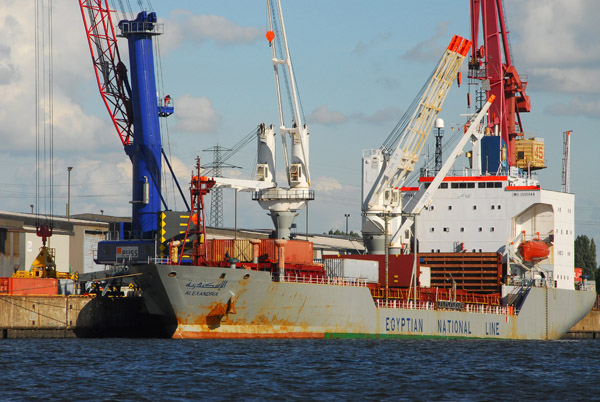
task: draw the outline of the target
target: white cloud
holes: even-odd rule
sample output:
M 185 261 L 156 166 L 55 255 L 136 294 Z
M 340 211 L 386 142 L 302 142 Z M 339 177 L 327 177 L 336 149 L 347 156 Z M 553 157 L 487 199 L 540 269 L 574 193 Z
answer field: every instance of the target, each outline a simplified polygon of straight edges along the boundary
M 347 121 L 347 117 L 343 113 L 335 111 L 331 111 L 326 105 L 322 105 L 316 109 L 308 116 L 307 115 L 307 120 L 310 122 L 318 123 L 326 125 L 331 125 L 344 123 Z
M 358 43 L 353 51 L 353 53 L 359 54 L 364 53 L 371 49 L 373 47 L 377 45 L 378 43 L 387 41 L 392 37 L 391 33 L 387 32 L 386 33 L 380 34 L 366 42 L 360 41 Z
M 343 186 L 337 179 L 330 177 L 322 176 L 312 180 L 311 186 L 314 190 L 318 191 L 329 192 L 335 191 L 342 190 Z
M 176 128 L 181 131 L 195 133 L 210 133 L 215 131 L 221 120 L 221 116 L 216 112 L 212 106 L 212 102 L 208 98 L 204 97 L 197 98 L 189 95 L 185 95 L 176 99 L 177 113 L 173 116 L 176 116 Z
M 352 117 L 364 122 L 378 124 L 385 123 L 391 121 L 398 121 L 403 116 L 404 112 L 401 108 L 391 107 L 379 110 L 370 115 L 362 113 L 355 113 Z
M 174 10 L 171 14 L 165 24 L 168 28 L 169 32 L 161 42 L 163 48 L 167 51 L 177 47 L 186 40 L 188 40 L 196 44 L 207 41 L 213 41 L 221 45 L 248 44 L 257 41 L 262 35 L 262 31 L 255 27 L 242 27 L 222 16 L 210 15 L 195 15 L 186 10 Z
M 526 2 L 511 0 L 507 8 L 509 12 L 509 29 L 512 29 L 511 41 L 514 52 L 514 63 L 521 74 L 529 74 L 536 79 L 531 80 L 530 89 L 558 92 L 587 93 L 600 91 L 600 85 L 597 78 L 600 74 L 600 25 L 597 21 L 597 17 L 600 13 L 600 3 L 595 0 L 547 0 L 543 2 L 533 1 Z
M 549 114 L 558 115 L 566 115 L 581 116 L 599 119 L 600 117 L 600 101 L 586 101 L 575 98 L 570 100 L 568 103 L 561 103 L 555 104 L 546 108 L 545 112 Z
M 418 42 L 415 46 L 402 55 L 402 59 L 406 60 L 422 62 L 427 62 L 439 60 L 443 49 L 445 49 L 444 45 L 440 45 L 439 40 L 447 38 L 448 22 L 439 22 L 436 27 L 434 34 L 429 38 L 423 41 Z

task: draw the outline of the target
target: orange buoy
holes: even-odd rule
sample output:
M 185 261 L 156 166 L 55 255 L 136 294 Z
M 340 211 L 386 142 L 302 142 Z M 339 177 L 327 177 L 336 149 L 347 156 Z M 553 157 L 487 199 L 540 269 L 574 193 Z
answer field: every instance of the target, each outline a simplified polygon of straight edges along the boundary
M 458 72 L 457 75 L 457 82 L 459 88 L 461 85 L 462 76 L 461 72 Z
M 467 93 L 467 97 L 468 107 L 472 106 L 471 105 L 471 97 L 470 93 Z
M 267 31 L 266 33 L 266 37 L 270 44 L 272 42 L 275 36 L 275 35 L 273 31 Z

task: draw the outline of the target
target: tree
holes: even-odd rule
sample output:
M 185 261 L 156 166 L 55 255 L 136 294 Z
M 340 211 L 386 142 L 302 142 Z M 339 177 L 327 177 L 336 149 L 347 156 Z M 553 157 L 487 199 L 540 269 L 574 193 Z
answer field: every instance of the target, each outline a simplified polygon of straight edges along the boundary
M 590 240 L 586 235 L 579 235 L 575 240 L 575 267 L 582 268 L 582 275 L 587 277 L 592 280 L 596 278 L 598 269 L 596 259 L 596 246 L 593 239 Z

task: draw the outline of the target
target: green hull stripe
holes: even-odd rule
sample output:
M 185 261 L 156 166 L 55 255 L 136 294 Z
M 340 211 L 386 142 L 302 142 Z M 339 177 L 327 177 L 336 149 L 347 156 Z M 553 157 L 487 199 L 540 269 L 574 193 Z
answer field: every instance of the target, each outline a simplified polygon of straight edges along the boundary
M 497 339 L 504 339 L 502 338 L 469 337 L 463 336 L 453 336 L 431 335 L 421 335 L 399 334 L 380 334 L 358 333 L 324 333 L 324 339 Z

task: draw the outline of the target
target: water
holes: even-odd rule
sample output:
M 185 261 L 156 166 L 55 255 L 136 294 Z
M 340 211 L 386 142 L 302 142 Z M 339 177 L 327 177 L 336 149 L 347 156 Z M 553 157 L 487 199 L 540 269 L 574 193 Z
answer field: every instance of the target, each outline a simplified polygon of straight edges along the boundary
M 112 401 L 201 401 L 323 400 L 327 401 L 472 400 L 591 400 L 599 398 L 600 344 L 599 340 L 537 341 L 438 340 L 229 340 L 39 339 L 34 340 L 0 340 L 0 401 L 77 400 Z

